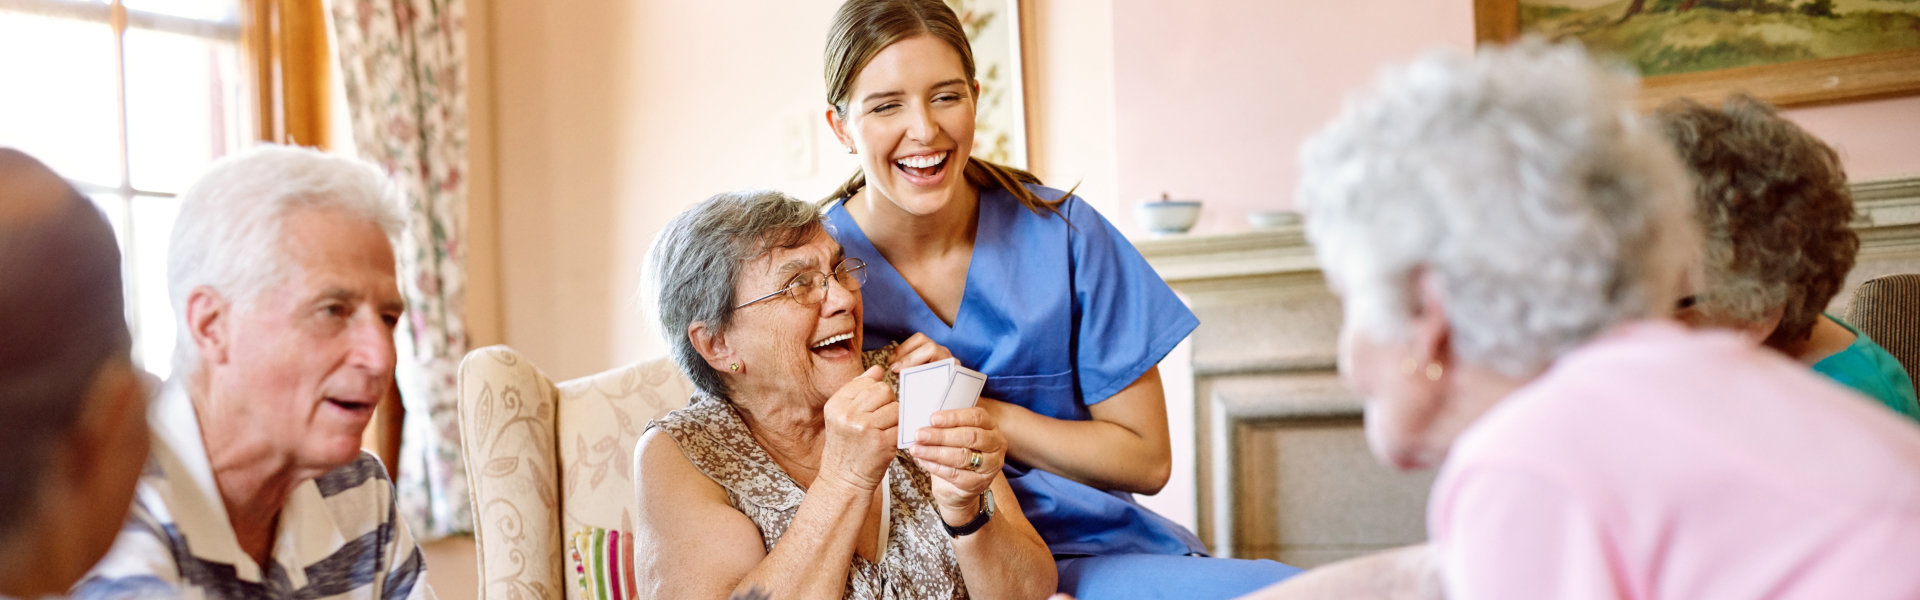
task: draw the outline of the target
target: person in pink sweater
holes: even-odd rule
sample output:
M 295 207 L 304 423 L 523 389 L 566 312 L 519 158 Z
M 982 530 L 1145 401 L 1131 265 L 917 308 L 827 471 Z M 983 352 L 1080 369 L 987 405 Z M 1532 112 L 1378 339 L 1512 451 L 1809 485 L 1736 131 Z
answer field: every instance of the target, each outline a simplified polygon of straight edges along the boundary
M 1263 592 L 1262 596 L 1536 598 L 1920 598 L 1920 429 L 1793 361 L 1728 333 L 1690 331 L 1668 318 L 1699 235 L 1691 221 L 1690 182 L 1658 132 L 1630 110 L 1632 79 L 1595 65 L 1579 48 L 1531 41 L 1470 56 L 1439 52 L 1392 71 L 1305 146 L 1299 198 L 1320 263 L 1345 309 L 1339 364 L 1344 381 L 1364 399 L 1367 436 L 1375 457 L 1397 469 L 1440 468 L 1428 505 L 1429 545 L 1325 567 Z

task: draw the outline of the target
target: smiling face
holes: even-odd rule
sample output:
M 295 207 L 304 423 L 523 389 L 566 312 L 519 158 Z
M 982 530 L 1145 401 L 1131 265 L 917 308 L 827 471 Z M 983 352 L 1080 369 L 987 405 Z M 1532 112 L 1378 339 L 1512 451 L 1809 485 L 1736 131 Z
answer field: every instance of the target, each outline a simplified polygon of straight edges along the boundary
M 209 405 L 200 417 L 210 447 L 224 436 L 266 446 L 302 468 L 329 470 L 352 462 L 359 455 L 362 434 L 378 402 L 391 387 L 395 362 L 393 332 L 404 306 L 396 282 L 393 251 L 378 225 L 340 210 L 297 209 L 284 220 L 281 247 L 284 271 L 281 279 L 250 303 L 231 304 L 224 328 L 228 343 L 223 360 L 209 366 Z
M 862 341 L 862 300 L 858 290 L 852 290 L 830 276 L 824 301 L 810 307 L 785 294 L 737 309 L 725 334 L 727 356 L 719 356 L 719 368 L 737 397 L 785 397 L 801 393 L 815 406 L 824 406 L 826 398 L 863 371 L 860 352 Z M 733 304 L 749 301 L 786 287 L 802 274 L 831 272 L 844 256 L 839 245 L 823 232 L 818 232 L 806 243 L 794 248 L 776 248 L 744 265 L 735 287 Z M 744 366 L 739 372 L 730 372 L 725 365 L 736 362 Z
M 976 193 L 963 177 L 975 134 L 975 89 L 964 68 L 960 54 L 952 46 L 927 34 L 892 43 L 874 56 L 854 79 L 843 114 L 829 109 L 829 121 L 839 139 L 858 153 L 869 193 L 877 193 L 900 210 L 913 215 L 931 215 Z

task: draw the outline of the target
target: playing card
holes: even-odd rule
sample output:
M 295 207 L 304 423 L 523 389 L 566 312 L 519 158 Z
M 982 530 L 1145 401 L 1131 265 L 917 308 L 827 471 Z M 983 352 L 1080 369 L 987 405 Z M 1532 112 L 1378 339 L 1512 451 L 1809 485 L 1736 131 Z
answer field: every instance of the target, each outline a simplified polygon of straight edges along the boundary
M 972 407 L 976 405 L 987 377 L 980 373 L 955 364 L 953 373 L 952 381 L 941 405 L 941 410 L 952 410 Z
M 902 370 L 900 374 L 899 397 L 898 447 L 904 448 L 912 445 L 918 430 L 929 425 L 933 413 L 941 410 L 953 378 L 953 372 L 958 363 L 950 358 Z
M 900 414 L 898 430 L 898 447 L 905 448 L 912 445 L 919 429 L 930 426 L 932 414 L 941 410 L 967 408 L 975 405 L 987 379 L 985 375 L 959 365 L 955 359 L 950 358 L 902 370 L 900 374 L 898 403 Z

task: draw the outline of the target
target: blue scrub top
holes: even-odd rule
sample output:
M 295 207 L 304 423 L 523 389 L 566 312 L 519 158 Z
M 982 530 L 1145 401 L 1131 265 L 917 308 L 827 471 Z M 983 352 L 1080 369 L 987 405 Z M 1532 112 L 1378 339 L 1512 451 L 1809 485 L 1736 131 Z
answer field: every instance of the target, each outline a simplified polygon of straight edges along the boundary
M 1030 212 L 1003 188 L 981 190 L 975 243 L 959 311 L 951 327 L 941 320 L 871 243 L 840 201 L 827 210 L 828 229 L 847 255 L 867 262 L 869 279 L 863 287 L 866 348 L 872 349 L 922 333 L 950 350 L 961 363 L 989 376 L 983 394 L 1057 419 L 1090 420 L 1089 406 L 1113 396 L 1153 367 L 1198 325 L 1198 320 L 1132 246 L 1096 211 L 1075 196 L 1058 205 L 1063 218 Z M 1129 493 L 1100 489 L 1009 461 L 1005 471 L 1026 515 L 1056 555 L 1175 554 L 1205 553 L 1198 539 L 1185 528 L 1137 504 Z M 1050 201 L 1064 195 L 1060 190 L 1029 185 L 1035 193 Z

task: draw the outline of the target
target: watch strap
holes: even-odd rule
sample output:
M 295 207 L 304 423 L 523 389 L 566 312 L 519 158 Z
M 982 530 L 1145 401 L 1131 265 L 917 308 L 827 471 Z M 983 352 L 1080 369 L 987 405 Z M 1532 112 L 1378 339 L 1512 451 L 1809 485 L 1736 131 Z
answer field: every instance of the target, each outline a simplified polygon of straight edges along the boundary
M 951 537 L 962 537 L 976 532 L 990 521 L 996 511 L 991 490 L 982 493 L 980 508 L 973 519 L 967 523 L 957 527 L 949 525 L 942 518 L 941 523 Z

